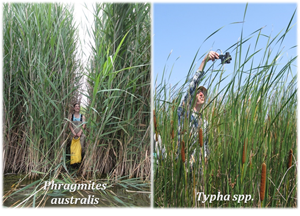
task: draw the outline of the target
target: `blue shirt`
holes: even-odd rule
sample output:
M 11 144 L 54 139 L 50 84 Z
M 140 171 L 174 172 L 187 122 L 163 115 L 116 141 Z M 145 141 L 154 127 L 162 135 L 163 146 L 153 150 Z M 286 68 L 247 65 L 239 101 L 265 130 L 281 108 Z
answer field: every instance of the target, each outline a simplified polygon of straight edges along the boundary
M 79 114 L 79 118 L 75 118 L 75 115 L 73 113 L 73 121 L 80 121 L 81 119 L 81 114 Z

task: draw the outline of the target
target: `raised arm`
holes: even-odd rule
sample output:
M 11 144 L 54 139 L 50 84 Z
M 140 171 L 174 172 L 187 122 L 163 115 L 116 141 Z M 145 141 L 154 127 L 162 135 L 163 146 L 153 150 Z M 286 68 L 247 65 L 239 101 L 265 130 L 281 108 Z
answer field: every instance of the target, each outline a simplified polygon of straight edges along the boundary
M 219 54 L 213 51 L 210 51 L 202 61 L 200 67 L 199 65 L 198 71 L 203 71 L 203 69 L 207 61 L 208 62 L 210 60 L 214 61 L 215 59 L 219 59 Z
M 193 98 L 194 94 L 200 80 L 204 74 L 203 70 L 207 62 L 211 60 L 214 61 L 215 59 L 219 59 L 219 54 L 213 51 L 210 51 L 204 58 L 201 63 L 199 67 L 191 81 L 189 85 L 189 89 L 188 90 L 184 96 L 184 98 L 182 102 L 182 105 L 187 103 L 188 98 Z M 182 108 L 180 105 L 178 112 L 180 112 L 181 115 L 182 109 Z M 189 104 L 190 106 L 191 101 L 190 99 Z

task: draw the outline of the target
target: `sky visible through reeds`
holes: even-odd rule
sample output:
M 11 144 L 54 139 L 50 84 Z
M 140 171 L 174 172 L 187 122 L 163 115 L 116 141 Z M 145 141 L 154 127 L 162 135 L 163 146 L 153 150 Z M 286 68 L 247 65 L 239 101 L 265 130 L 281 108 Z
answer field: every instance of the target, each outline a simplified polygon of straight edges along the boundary
M 80 42 L 78 56 L 78 57 L 84 65 L 85 67 L 88 62 L 88 59 L 91 54 L 91 47 L 94 43 L 94 42 L 90 36 L 91 33 L 94 25 L 93 19 L 93 15 L 92 13 L 95 6 L 93 3 L 89 2 L 77 2 L 75 3 L 74 4 L 74 11 L 75 17 L 74 15 L 75 20 L 73 20 L 77 23 Z M 87 100 L 86 96 L 82 95 L 82 105 L 86 107 L 87 101 Z M 85 92 L 86 94 L 87 88 L 86 90 L 86 85 L 83 85 L 83 92 Z M 83 82 L 87 82 L 85 80 L 85 78 Z
M 201 56 L 211 50 L 221 52 L 217 49 L 221 49 L 224 54 L 226 51 L 230 52 L 233 58 L 232 63 L 225 65 L 225 76 L 229 75 L 228 79 L 232 78 L 231 74 L 234 72 L 234 55 L 236 46 L 226 50 L 240 40 L 241 36 L 244 38 L 249 37 L 252 33 L 261 28 L 261 37 L 256 47 L 264 49 L 269 37 L 274 38 L 279 32 L 283 33 L 286 29 L 293 14 L 297 6 L 294 2 L 285 4 L 281 3 L 249 3 L 248 5 L 244 24 L 243 21 L 246 3 L 213 3 L 209 4 L 205 3 L 182 4 L 178 3 L 168 4 L 156 3 L 153 7 L 153 13 L 154 17 L 153 24 L 154 76 L 154 87 L 157 77 L 157 82 L 159 85 L 164 68 L 168 79 L 170 71 L 173 71 L 168 82 L 173 87 L 178 83 L 178 87 L 184 84 L 187 74 L 197 51 L 200 48 L 198 55 L 196 59 L 194 73 L 198 67 L 203 58 Z M 297 47 L 291 48 L 297 44 L 297 27 L 294 26 L 286 37 L 284 43 L 283 51 L 284 55 L 280 57 L 280 64 L 284 65 L 288 61 L 297 54 Z M 257 37 L 255 35 L 245 43 L 244 47 L 250 47 L 250 51 L 254 50 Z M 262 59 L 264 52 L 256 53 L 254 64 L 255 65 Z M 276 47 L 273 43 L 269 48 L 274 49 L 273 56 L 280 46 L 279 42 Z M 214 69 L 219 68 L 220 60 L 215 63 Z M 290 26 L 295 25 L 298 18 L 295 18 Z M 223 81 L 220 88 L 221 88 L 228 82 Z M 296 74 L 296 66 L 292 66 Z M 216 30 L 220 30 L 210 37 Z M 240 34 L 243 29 L 243 35 Z

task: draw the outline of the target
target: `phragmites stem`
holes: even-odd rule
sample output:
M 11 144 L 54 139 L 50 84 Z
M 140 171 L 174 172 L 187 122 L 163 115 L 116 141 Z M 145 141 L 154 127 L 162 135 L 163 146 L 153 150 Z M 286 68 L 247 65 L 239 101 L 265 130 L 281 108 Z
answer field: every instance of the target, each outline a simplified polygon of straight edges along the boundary
M 181 144 L 181 156 L 183 164 L 185 161 L 185 150 L 184 152 L 185 147 L 185 143 L 182 139 Z
M 288 170 L 292 165 L 292 161 L 293 151 L 294 150 L 290 149 L 289 153 L 288 164 L 288 168 L 287 166 Z
M 247 138 L 244 142 L 243 150 L 242 159 L 242 164 L 244 164 L 246 160 L 246 152 Z
M 201 148 L 203 145 L 203 135 L 202 128 L 199 128 L 199 134 L 198 132 L 199 138 L 199 142 Z
M 262 165 L 261 178 L 260 191 L 260 195 L 261 201 L 263 201 L 265 196 L 265 192 L 266 176 L 266 165 L 264 162 Z

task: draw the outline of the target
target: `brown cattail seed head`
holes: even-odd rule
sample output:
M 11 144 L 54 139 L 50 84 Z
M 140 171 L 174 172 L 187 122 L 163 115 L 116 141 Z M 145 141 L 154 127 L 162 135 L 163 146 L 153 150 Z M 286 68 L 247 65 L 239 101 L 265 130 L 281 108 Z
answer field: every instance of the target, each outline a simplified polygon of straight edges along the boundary
M 262 165 L 261 179 L 260 190 L 260 196 L 262 202 L 264 200 L 265 192 L 266 176 L 266 165 L 264 162 Z
M 199 142 L 201 148 L 203 145 L 203 135 L 202 128 L 200 128 L 199 131 L 198 136 L 199 134 Z
M 287 169 L 288 167 L 289 169 L 292 165 L 292 161 L 293 151 L 292 148 L 289 152 L 288 165 Z
M 155 110 L 153 110 L 153 114 L 154 122 L 155 132 L 157 129 L 157 123 L 156 119 Z
M 173 120 L 171 120 L 171 136 L 173 140 L 175 136 L 174 132 L 173 121 Z
M 181 156 L 183 164 L 185 161 L 185 150 L 184 152 L 185 147 L 185 143 L 182 139 L 181 144 Z
M 243 150 L 242 159 L 242 164 L 244 164 L 246 160 L 246 150 L 247 138 L 244 142 Z

